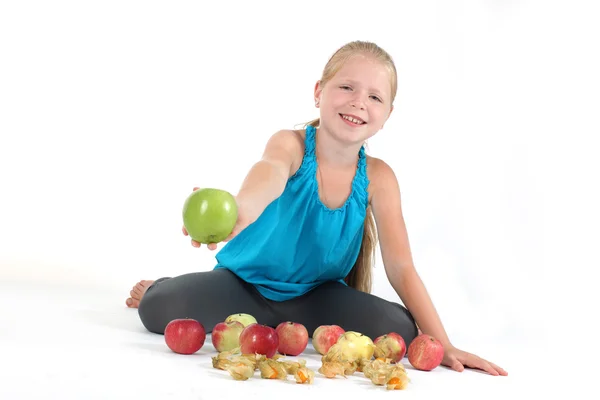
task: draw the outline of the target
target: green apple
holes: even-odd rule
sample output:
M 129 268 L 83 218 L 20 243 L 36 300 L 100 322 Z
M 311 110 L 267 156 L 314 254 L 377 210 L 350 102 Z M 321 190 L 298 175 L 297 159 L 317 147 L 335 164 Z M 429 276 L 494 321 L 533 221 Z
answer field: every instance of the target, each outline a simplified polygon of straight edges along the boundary
M 243 313 L 239 313 L 237 314 L 233 314 L 227 317 L 225 321 L 226 323 L 228 322 L 237 321 L 243 324 L 244 326 L 245 327 L 253 323 L 257 323 L 257 321 L 252 315 Z
M 186 199 L 184 203 L 182 214 L 184 226 L 192 239 L 202 244 L 218 243 L 222 241 L 230 235 L 234 228 L 237 221 L 238 215 L 237 203 L 233 195 L 226 191 L 218 189 L 208 188 L 203 188 L 192 192 Z

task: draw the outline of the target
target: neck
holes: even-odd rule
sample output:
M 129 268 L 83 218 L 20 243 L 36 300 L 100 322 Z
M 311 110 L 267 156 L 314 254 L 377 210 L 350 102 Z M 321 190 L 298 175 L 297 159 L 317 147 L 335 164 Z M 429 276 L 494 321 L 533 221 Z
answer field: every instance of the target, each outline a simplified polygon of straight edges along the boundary
M 342 168 L 356 165 L 359 150 L 362 146 L 362 143 L 342 143 L 334 137 L 324 132 L 322 128 L 318 128 L 315 139 L 316 153 L 319 159 L 319 163 Z

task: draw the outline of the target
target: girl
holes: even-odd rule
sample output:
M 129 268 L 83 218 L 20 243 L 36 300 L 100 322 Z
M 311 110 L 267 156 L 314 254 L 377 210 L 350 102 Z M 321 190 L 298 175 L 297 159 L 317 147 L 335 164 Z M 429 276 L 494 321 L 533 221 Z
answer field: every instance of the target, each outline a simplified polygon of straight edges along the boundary
M 397 86 L 395 63 L 385 51 L 373 43 L 357 41 L 344 45 L 331 57 L 314 89 L 315 106 L 320 109 L 320 118 L 308 123 L 303 130 L 283 130 L 271 135 L 261 159 L 249 171 L 236 197 L 239 215 L 237 225 L 216 257 L 217 263 L 213 270 L 136 283 L 125 303 L 130 307 L 137 307 L 142 322 L 149 331 L 162 334 L 166 325 L 173 319 L 186 317 L 198 319 L 210 333 L 214 325 L 235 313 L 251 313 L 260 323 L 274 327 L 284 321 L 300 322 L 312 333 L 319 325 L 338 325 L 346 330 L 358 331 L 372 338 L 391 332 L 398 332 L 409 346 L 420 330 L 439 339 L 445 347 L 444 365 L 458 371 L 468 367 L 481 369 L 493 375 L 506 375 L 505 371 L 492 363 L 454 347 L 448 337 L 413 263 L 402 212 L 399 186 L 393 170 L 383 161 L 365 154 L 364 143 L 382 128 L 392 112 Z M 385 270 L 390 283 L 405 306 L 370 295 L 373 258 L 378 237 Z M 217 244 L 208 244 L 208 249 L 215 250 Z M 200 247 L 199 243 L 192 241 L 193 246 Z

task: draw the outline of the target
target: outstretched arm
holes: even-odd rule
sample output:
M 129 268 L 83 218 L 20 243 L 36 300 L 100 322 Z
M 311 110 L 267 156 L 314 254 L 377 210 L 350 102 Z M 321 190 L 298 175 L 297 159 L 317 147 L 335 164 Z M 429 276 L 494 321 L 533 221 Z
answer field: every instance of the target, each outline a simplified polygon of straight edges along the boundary
M 483 359 L 455 348 L 450 341 L 432 301 L 422 281 L 415 268 L 412 256 L 406 227 L 402 211 L 400 191 L 397 179 L 392 169 L 381 160 L 373 159 L 371 189 L 372 194 L 371 203 L 376 223 L 385 271 L 390 283 L 406 307 L 411 313 L 422 332 L 430 335 L 441 341 L 445 349 L 445 355 L 442 363 L 458 371 L 462 371 L 465 366 L 481 369 L 493 375 L 507 375 L 503 369 Z
M 252 166 L 246 176 L 236 197 L 238 201 L 246 206 L 251 213 L 254 220 L 263 212 L 268 205 L 283 193 L 288 179 L 301 160 L 302 154 L 302 143 L 293 132 L 284 130 L 273 134 L 269 139 L 266 145 L 261 159 Z
M 267 142 L 261 158 L 251 166 L 235 198 L 238 205 L 238 219 L 232 232 L 223 242 L 229 241 L 257 219 L 262 214 L 266 207 L 283 193 L 288 179 L 299 166 L 302 161 L 303 151 L 302 140 L 294 131 L 282 130 L 272 135 Z M 207 245 L 208 249 L 217 250 L 217 244 L 212 243 Z M 193 247 L 200 247 L 199 243 L 192 240 Z M 183 233 L 188 235 L 184 226 Z

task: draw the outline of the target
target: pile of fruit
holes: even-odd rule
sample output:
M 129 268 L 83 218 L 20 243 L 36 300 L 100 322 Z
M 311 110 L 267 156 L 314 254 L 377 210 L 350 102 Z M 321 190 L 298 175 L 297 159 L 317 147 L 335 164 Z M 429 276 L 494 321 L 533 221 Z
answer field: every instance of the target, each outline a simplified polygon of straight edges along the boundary
M 393 332 L 377 337 L 374 341 L 366 335 L 352 331 L 347 331 L 336 325 L 322 325 L 315 329 L 312 336 L 314 349 L 321 355 L 321 365 L 317 372 L 327 378 L 344 377 L 360 372 L 375 385 L 384 386 L 389 390 L 401 390 L 406 388 L 409 382 L 406 369 L 401 361 L 406 355 L 411 365 L 416 369 L 424 371 L 431 371 L 441 364 L 444 352 L 441 342 L 429 335 L 421 334 L 411 342 L 407 349 L 405 342 L 399 334 Z M 260 378 L 287 380 L 291 375 L 298 384 L 312 384 L 316 373 L 307 367 L 305 360 L 291 361 L 283 359 L 287 356 L 297 356 L 302 354 L 308 345 L 309 335 L 304 325 L 289 321 L 281 323 L 275 328 L 260 324 L 252 315 L 240 313 L 231 315 L 214 327 L 211 337 L 212 343 L 218 354 L 211 359 L 214 368 L 226 371 L 236 380 L 246 380 L 254 376 L 255 371 L 260 371 Z M 206 332 L 202 324 L 193 319 L 175 319 L 168 324 L 164 333 L 166 344 L 173 351 L 180 354 L 194 354 L 203 347 L 206 337 Z

